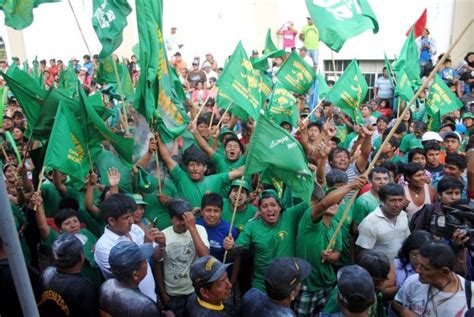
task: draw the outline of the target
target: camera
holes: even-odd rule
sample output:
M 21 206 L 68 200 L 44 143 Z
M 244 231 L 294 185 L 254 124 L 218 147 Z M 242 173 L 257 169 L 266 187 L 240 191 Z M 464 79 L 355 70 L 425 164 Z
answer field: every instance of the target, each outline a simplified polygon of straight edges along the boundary
M 474 209 L 467 205 L 460 204 L 452 207 L 444 207 L 444 211 L 434 212 L 432 215 L 430 230 L 433 235 L 440 236 L 448 240 L 451 240 L 454 232 L 458 229 L 465 231 L 469 237 L 469 241 L 465 245 L 470 251 L 474 251 L 474 230 L 473 226 L 474 222 Z

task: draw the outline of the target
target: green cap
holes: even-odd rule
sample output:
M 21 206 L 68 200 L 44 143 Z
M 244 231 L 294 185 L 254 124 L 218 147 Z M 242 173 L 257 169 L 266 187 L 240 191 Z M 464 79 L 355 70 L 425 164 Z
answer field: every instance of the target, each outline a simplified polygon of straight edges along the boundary
M 231 186 L 232 187 L 239 187 L 242 183 L 242 188 L 246 189 L 249 194 L 252 190 L 252 187 L 248 181 L 247 180 L 237 179 L 236 179 L 232 181 Z
M 464 113 L 463 113 L 461 117 L 462 119 L 466 119 L 469 118 L 474 119 L 474 114 L 471 112 L 466 112 Z
M 128 194 L 128 196 L 132 198 L 135 202 L 136 204 L 141 205 L 147 205 L 147 204 L 143 199 L 142 195 L 141 195 L 137 193 L 133 194 Z
M 224 130 L 223 130 L 219 133 L 219 137 L 218 138 L 221 143 L 225 135 L 229 135 L 228 134 L 236 137 L 237 139 L 238 137 L 232 130 L 226 129 Z

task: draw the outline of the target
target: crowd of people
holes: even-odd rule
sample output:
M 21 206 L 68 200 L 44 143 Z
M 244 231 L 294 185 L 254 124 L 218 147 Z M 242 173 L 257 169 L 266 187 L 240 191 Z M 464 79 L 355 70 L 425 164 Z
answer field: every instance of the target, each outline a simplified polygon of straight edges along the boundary
M 172 51 L 170 63 L 175 69 L 188 99 L 186 106 L 192 121 L 187 128 L 195 139 L 188 147 L 181 137 L 166 145 L 160 133 L 147 131 L 145 150 L 136 155 L 132 169 L 122 164 L 106 140 L 98 159 L 79 190 L 75 187 L 67 173 L 47 169 L 38 191 L 31 177 L 35 166 L 32 153 L 39 144 L 29 141 L 27 120 L 22 106 L 11 92 L 7 97 L 1 129 L 3 171 L 11 207 L 41 316 L 424 316 L 465 316 L 472 307 L 473 248 L 471 220 L 474 206 L 474 52 L 468 52 L 458 68 L 453 68 L 453 61 L 447 58 L 439 74 L 461 101 L 463 107 L 442 117 L 440 130 L 431 130 L 426 105 L 429 90 L 422 91 L 407 112 L 398 101 L 386 68 L 374 86 L 374 99 L 359 105 L 365 125 L 358 125 L 327 100 L 311 115 L 307 95 L 297 95 L 298 126 L 282 121 L 281 126 L 294 133 L 314 174 L 314 190 L 309 203 L 294 197 L 285 182 L 266 175 L 247 175 L 243 178 L 246 152 L 255 124 L 252 119 L 242 120 L 217 104 L 215 85 L 223 70 L 211 54 L 193 57 L 190 68 L 179 52 L 183 45 L 174 36 L 166 43 Z M 295 50 L 298 33 L 305 46 L 299 48 L 299 55 L 317 68 L 318 52 L 318 32 L 310 18 L 307 24 L 299 33 L 289 21 L 276 32 L 283 37 L 283 49 Z M 6 254 L 6 247 L 0 238 L 1 316 L 22 316 Z M 83 61 L 71 58 L 77 77 L 87 94 L 100 94 L 108 87 L 97 83 L 98 56 L 83 55 Z M 113 132 L 134 137 L 137 143 L 143 142 L 137 132 L 147 126 L 129 102 L 126 121 L 135 128 L 124 132 L 124 120 L 109 118 L 106 122 Z M 436 64 L 434 44 L 427 29 L 420 41 L 421 78 L 425 79 Z M 58 86 L 60 74 L 67 66 L 62 60 L 39 61 L 45 87 Z M 134 86 L 140 75 L 140 62 L 133 56 L 126 63 Z M 393 135 L 384 146 L 374 168 L 369 171 L 367 166 L 392 130 Z M 273 76 L 276 68 L 285 60 L 284 56 L 273 59 L 266 76 Z M 118 101 L 103 92 L 104 105 L 114 108 Z M 11 132 L 20 157 L 6 137 Z M 150 182 L 145 184 L 138 170 L 144 170 Z M 393 126 L 402 112 L 402 122 L 393 132 Z M 0 69 L 7 72 L 9 63 L 2 60 Z M 353 206 L 346 208 L 353 195 L 358 195 Z M 258 50 L 250 58 L 258 57 Z

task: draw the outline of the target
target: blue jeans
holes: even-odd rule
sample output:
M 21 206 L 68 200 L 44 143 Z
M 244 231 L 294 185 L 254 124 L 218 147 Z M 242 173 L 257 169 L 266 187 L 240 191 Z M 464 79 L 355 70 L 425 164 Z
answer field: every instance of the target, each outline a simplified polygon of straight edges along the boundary
M 183 317 L 185 312 L 187 301 L 190 295 L 180 295 L 178 296 L 169 296 L 170 298 L 170 309 L 174 312 L 175 316 L 176 317 Z
M 308 52 L 308 56 L 310 56 L 313 62 L 313 66 L 317 66 L 318 64 L 319 50 L 312 50 L 308 49 L 307 54 Z

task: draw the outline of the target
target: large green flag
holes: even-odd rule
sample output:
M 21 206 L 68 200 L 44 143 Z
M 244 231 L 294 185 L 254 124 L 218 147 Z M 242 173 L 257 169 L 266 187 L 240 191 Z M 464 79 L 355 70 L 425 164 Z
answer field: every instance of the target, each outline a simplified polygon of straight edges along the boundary
M 60 75 L 59 86 L 59 90 L 60 90 L 66 95 L 73 98 L 77 97 L 78 87 L 78 78 L 72 61 L 70 61 L 67 68 L 63 70 L 61 70 Z
M 268 58 L 272 58 L 281 57 L 285 55 L 287 53 L 283 50 L 279 50 L 275 45 L 272 39 L 271 35 L 271 31 L 269 28 L 266 35 L 265 43 L 265 47 L 262 56 L 258 58 L 252 59 L 251 60 L 254 69 L 265 71 L 269 68 Z
M 454 111 L 459 109 L 462 107 L 462 103 L 456 96 L 449 88 L 439 75 L 436 74 L 433 83 L 430 88 L 428 95 L 427 105 L 427 109 L 429 109 L 429 113 L 433 114 L 433 115 L 437 112 L 439 112 L 440 119 L 447 114 Z
M 278 49 L 274 43 L 271 36 L 271 30 L 270 27 L 267 31 L 265 43 L 264 55 L 265 54 L 277 51 Z
M 124 60 L 122 61 L 121 70 L 121 84 L 123 91 L 124 96 L 127 103 L 133 102 L 135 97 L 135 93 L 131 76 L 127 66 Z
M 366 81 L 360 70 L 356 61 L 353 59 L 342 75 L 331 89 L 326 98 L 328 100 L 339 108 L 356 123 L 363 126 L 364 122 L 359 107 L 366 95 L 368 90 L 368 86 Z
M 247 175 L 265 171 L 276 178 L 285 182 L 290 188 L 293 195 L 300 198 L 309 203 L 314 186 L 313 174 L 308 167 L 304 151 L 298 141 L 287 131 L 271 121 L 261 114 L 257 120 L 255 129 L 249 146 L 244 173 Z
M 253 68 L 252 64 L 246 54 L 240 41 L 223 71 L 216 84 L 219 89 L 231 99 L 234 104 L 242 108 L 248 115 L 254 119 L 258 118 L 263 101 L 263 97 L 260 88 L 263 80 L 258 71 Z
M 93 0 L 93 10 L 92 23 L 98 38 L 102 45 L 102 50 L 99 55 L 100 59 L 106 57 L 114 52 L 119 47 L 123 40 L 123 30 L 127 24 L 127 16 L 131 13 L 132 9 L 126 0 L 116 0 L 112 1 L 108 0 Z
M 270 97 L 270 102 L 266 110 L 267 116 L 279 125 L 283 122 L 289 122 L 293 127 L 297 126 L 299 115 L 296 103 L 297 101 L 291 92 L 284 88 L 284 87 L 281 83 L 277 83 L 274 87 L 273 91 Z
M 6 25 L 17 30 L 23 29 L 27 27 L 32 23 L 34 18 L 33 13 L 33 8 L 35 8 L 41 4 L 46 3 L 57 2 L 61 0 L 4 0 L 0 2 L 0 9 L 4 12 L 5 16 L 5 25 Z
M 102 85 L 106 84 L 117 83 L 117 79 L 116 78 L 114 68 L 114 64 L 113 66 L 114 61 L 111 55 L 106 57 L 99 59 L 99 65 L 97 69 L 96 77 L 97 83 L 98 83 Z M 120 68 L 117 65 L 117 67 L 118 72 Z
M 399 56 L 396 60 L 393 65 L 393 69 L 396 74 L 399 71 L 404 70 L 406 73 L 410 81 L 410 85 L 415 88 L 419 87 L 421 85 L 420 72 L 420 68 L 418 55 L 419 55 L 417 46 L 412 29 L 403 46 L 400 52 Z
M 140 47 L 140 61 L 141 73 L 136 91 L 135 102 L 135 108 L 142 114 L 143 114 L 148 122 L 153 121 L 165 142 L 169 142 L 179 136 L 186 130 L 189 119 L 182 103 L 183 91 L 176 89 L 176 80 L 173 74 L 167 58 L 163 37 L 162 15 L 163 11 L 163 5 L 162 0 L 153 1 L 141 0 L 136 0 L 136 6 Z
M 411 83 L 405 71 L 401 70 L 402 71 L 397 72 L 397 77 L 398 81 L 396 86 L 395 87 L 395 94 L 396 96 L 400 96 L 404 101 L 408 102 L 413 98 L 414 94 L 413 90 L 410 84 L 412 84 Z
M 80 100 L 83 107 L 84 107 L 87 114 L 87 118 L 92 124 L 96 131 L 88 131 L 89 136 L 90 135 L 99 133 L 101 137 L 106 140 L 112 145 L 124 162 L 132 165 L 133 163 L 132 157 L 133 153 L 133 149 L 134 139 L 130 138 L 123 137 L 115 134 L 111 131 L 109 129 L 101 117 L 97 112 L 91 102 L 102 103 L 100 95 L 93 95 L 89 97 L 85 95 L 85 93 L 81 87 L 80 92 Z
M 385 51 L 384 54 L 384 61 L 385 67 L 387 71 L 389 80 L 392 85 L 395 85 L 394 80 L 392 76 L 393 70 L 390 62 L 387 57 Z
M 245 122 L 247 122 L 249 117 L 248 113 L 243 110 L 243 109 L 233 102 L 231 98 L 222 91 L 220 90 L 219 89 L 216 100 L 216 105 L 220 108 L 225 109 L 229 108 L 229 110 L 228 111 L 238 118 L 244 121 Z
M 40 71 L 39 67 L 39 63 L 37 60 L 37 58 L 34 58 L 36 59 L 32 62 L 33 66 L 32 72 L 31 75 L 38 83 L 41 88 L 44 89 L 45 89 L 45 85 L 44 81 L 43 72 Z
M 373 30 L 374 34 L 378 32 L 378 21 L 367 0 L 335 0 L 331 1 L 319 0 L 306 0 L 306 4 L 311 17 L 320 33 L 320 38 L 328 47 L 334 51 L 339 52 L 346 40 L 355 36 L 367 30 Z
M 276 78 L 289 90 L 299 94 L 305 94 L 309 89 L 312 85 L 314 81 L 316 76 L 312 67 L 301 58 L 297 53 L 293 51 L 285 61 L 276 74 Z
M 78 183 L 83 183 L 86 176 L 91 167 L 87 154 L 88 147 L 81 122 L 76 119 L 69 107 L 61 102 L 58 108 L 45 157 L 44 166 L 56 169 L 68 175 Z
M 330 89 L 323 75 L 318 71 L 317 76 L 317 89 L 318 97 L 321 98 L 325 98 L 329 92 L 330 90 Z

